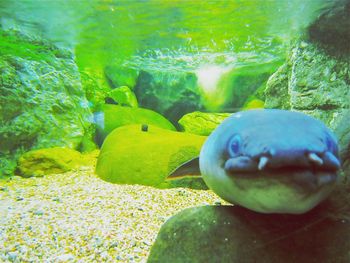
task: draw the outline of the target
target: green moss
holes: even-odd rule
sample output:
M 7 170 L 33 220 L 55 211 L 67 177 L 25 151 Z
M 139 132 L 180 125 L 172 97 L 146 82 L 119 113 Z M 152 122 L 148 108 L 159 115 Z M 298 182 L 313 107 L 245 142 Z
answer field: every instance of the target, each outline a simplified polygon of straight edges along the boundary
M 139 125 L 129 125 L 114 130 L 106 139 L 103 145 L 97 162 L 96 171 L 97 175 L 104 180 L 114 183 L 129 184 L 137 184 L 148 185 L 163 188 L 182 186 L 187 186 L 204 185 L 201 178 L 174 180 L 166 180 L 169 173 L 185 162 L 199 155 L 201 147 L 207 137 L 184 133 L 176 132 L 162 129 L 154 126 L 150 126 L 148 132 L 142 132 Z
M 30 39 L 14 31 L 9 31 L 5 32 L 0 30 L 0 56 L 5 55 L 10 55 L 36 61 L 49 61 L 57 57 L 65 57 L 68 55 L 51 45 L 42 41 Z

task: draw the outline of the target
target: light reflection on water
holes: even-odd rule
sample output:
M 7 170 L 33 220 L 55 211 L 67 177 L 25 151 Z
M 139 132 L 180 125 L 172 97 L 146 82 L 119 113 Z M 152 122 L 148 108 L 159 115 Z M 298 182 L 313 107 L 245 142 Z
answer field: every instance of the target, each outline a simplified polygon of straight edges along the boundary
M 190 0 L 106 0 L 102 1 L 92 0 L 79 1 L 49 0 L 24 0 L 20 1 L 0 1 L 1 24 L 3 28 L 16 28 L 26 32 L 34 32 L 59 44 L 74 49 L 81 67 L 94 65 L 103 67 L 109 64 L 121 64 L 129 67 L 163 71 L 188 70 L 195 70 L 207 64 L 236 65 L 255 63 L 265 63 L 283 57 L 285 48 L 289 41 L 319 15 L 321 11 L 334 1 L 328 0 L 273 0 L 265 1 L 261 0 L 249 1 L 244 0 L 212 1 Z

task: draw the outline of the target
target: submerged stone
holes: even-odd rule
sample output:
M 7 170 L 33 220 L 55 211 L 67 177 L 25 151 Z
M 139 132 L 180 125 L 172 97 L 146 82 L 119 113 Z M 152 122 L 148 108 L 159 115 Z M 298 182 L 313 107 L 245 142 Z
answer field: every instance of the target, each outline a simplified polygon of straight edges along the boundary
M 50 174 L 67 172 L 84 164 L 84 159 L 82 155 L 78 152 L 74 150 L 68 148 L 58 147 L 48 148 L 30 151 L 22 155 L 18 160 L 17 173 L 23 177 L 42 176 Z
M 264 101 L 257 99 L 251 99 L 253 100 L 249 100 L 246 102 L 241 110 L 260 109 L 263 109 L 264 107 Z
M 305 262 L 316 263 L 320 262 L 327 263 L 346 263 L 350 261 L 350 231 L 349 196 L 343 188 L 332 200 L 303 215 L 269 215 L 256 213 L 237 206 L 206 206 L 186 209 L 169 219 L 161 228 L 153 245 L 147 263 L 159 262 L 178 263 L 187 262 L 195 263 L 204 262 L 232 262 L 249 263 L 253 262 L 270 263 L 283 263 Z
M 223 74 L 218 81 L 215 90 L 210 90 L 206 91 L 205 83 L 202 84 L 202 89 L 205 96 L 205 105 L 207 109 L 214 110 L 223 110 L 231 112 L 240 110 L 249 97 L 253 94 L 266 82 L 269 77 L 284 61 L 279 60 L 261 64 L 241 66 L 242 67 L 236 67 Z
M 135 93 L 138 99 L 139 105 L 142 107 L 154 110 L 162 114 L 174 124 L 180 119 L 180 117 L 189 112 L 203 109 L 202 99 L 200 93 L 197 83 L 197 78 L 194 73 L 186 72 L 151 72 L 141 71 L 135 89 Z
M 332 52 L 337 54 L 346 53 L 350 54 L 350 31 L 349 33 L 350 21 L 349 17 L 350 15 L 350 2 L 345 0 L 346 1 L 334 1 L 334 5 L 330 7 L 326 10 L 309 26 L 308 31 L 310 39 L 313 41 L 323 44 L 323 47 Z
M 208 135 L 225 119 L 232 114 L 230 113 L 206 113 L 197 111 L 195 112 L 189 113 L 183 116 L 178 122 L 180 127 L 183 131 L 199 135 L 207 136 Z
M 16 157 L 26 151 L 37 148 L 61 146 L 78 149 L 87 137 L 92 138 L 89 128 L 88 116 L 91 114 L 81 84 L 78 68 L 70 51 L 60 49 L 47 42 L 29 38 L 18 33 L 1 31 L 0 50 L 0 131 L 0 173 L 10 174 L 13 170 Z
M 111 98 L 113 101 L 119 105 L 123 106 L 138 107 L 138 104 L 137 99 L 135 95 L 128 86 L 122 86 L 112 90 L 107 94 L 107 98 Z
M 109 83 L 112 88 L 117 88 L 121 86 L 126 86 L 132 89 L 135 87 L 137 80 L 139 72 L 137 70 L 130 68 L 120 66 L 116 65 L 109 65 L 105 67 L 104 72 L 107 79 Z
M 115 129 L 122 126 L 133 124 L 149 124 L 154 125 L 163 129 L 176 130 L 174 126 L 164 117 L 158 113 L 151 110 L 140 108 L 123 107 L 118 105 L 104 104 L 101 112 L 95 113 L 95 120 L 97 127 L 97 139 L 99 144 L 101 144 L 108 134 L 112 132 Z
M 197 156 L 206 137 L 185 133 L 176 132 L 159 128 L 153 125 L 149 125 L 147 132 L 142 131 L 142 125 L 128 125 L 116 129 L 108 135 L 102 146 L 96 167 L 96 173 L 99 177 L 108 182 L 124 184 L 137 184 L 153 186 L 161 188 L 175 187 L 177 186 L 207 189 L 201 177 L 192 177 L 173 180 L 165 180 L 171 171 L 183 163 Z

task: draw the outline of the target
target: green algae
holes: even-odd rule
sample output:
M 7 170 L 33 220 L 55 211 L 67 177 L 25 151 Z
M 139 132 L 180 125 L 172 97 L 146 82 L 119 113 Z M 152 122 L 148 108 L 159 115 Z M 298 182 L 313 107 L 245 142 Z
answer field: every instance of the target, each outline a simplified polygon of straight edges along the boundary
M 37 39 L 32 39 L 18 32 L 14 31 L 4 31 L 0 30 L 0 56 L 8 55 L 18 57 L 24 58 L 29 60 L 40 61 L 50 61 L 57 58 L 65 58 L 70 57 L 70 54 L 59 49 L 49 42 Z

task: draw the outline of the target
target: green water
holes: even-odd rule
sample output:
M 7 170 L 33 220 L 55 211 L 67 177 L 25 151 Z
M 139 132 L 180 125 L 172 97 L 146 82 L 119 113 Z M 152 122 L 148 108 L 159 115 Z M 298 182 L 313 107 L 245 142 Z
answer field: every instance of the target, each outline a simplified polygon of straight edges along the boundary
M 79 68 L 92 68 L 96 71 L 102 71 L 105 66 L 115 64 L 151 71 L 194 71 L 206 65 L 238 66 L 242 65 L 271 62 L 285 57 L 285 51 L 291 39 L 303 33 L 305 29 L 332 1 L 326 0 L 255 0 L 207 1 L 193 0 L 189 1 L 179 0 L 141 0 L 77 1 L 73 0 L 67 1 L 60 0 L 34 1 L 4 1 L 0 2 L 1 24 L 4 29 L 12 28 L 44 37 L 59 45 L 74 49 Z
M 16 166 L 15 159 L 28 150 L 46 147 L 61 146 L 82 150 L 96 147 L 92 139 L 96 132 L 96 122 L 91 113 L 103 115 L 100 127 L 107 127 L 108 114 L 101 112 L 105 104 L 118 104 L 122 106 L 145 108 L 161 115 L 179 130 L 179 121 L 184 115 L 195 111 L 208 112 L 231 112 L 264 106 L 266 81 L 289 57 L 291 44 L 302 37 L 307 43 L 310 26 L 327 10 L 333 10 L 334 5 L 344 8 L 343 0 L 332 1 L 328 0 L 231 0 L 227 1 L 173 0 L 26 0 L 16 1 L 0 0 L 0 139 L 0 154 L 6 155 L 1 161 L 0 168 L 10 175 Z M 136 119 L 126 114 L 121 114 L 117 119 Z M 113 116 L 122 111 L 114 107 Z

